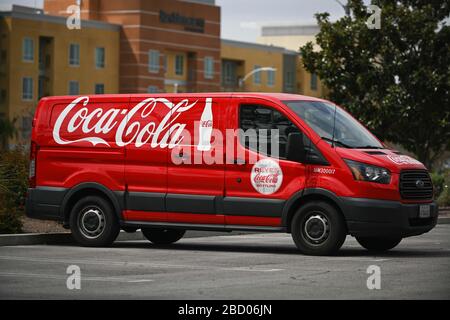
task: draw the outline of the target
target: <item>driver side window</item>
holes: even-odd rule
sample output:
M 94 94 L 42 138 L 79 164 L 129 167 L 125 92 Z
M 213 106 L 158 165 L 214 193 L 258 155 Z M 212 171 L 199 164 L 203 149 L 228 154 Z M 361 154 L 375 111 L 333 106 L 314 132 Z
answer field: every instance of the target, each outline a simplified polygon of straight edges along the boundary
M 246 148 L 268 156 L 277 157 L 277 153 L 280 159 L 287 159 L 287 151 L 286 149 L 288 137 L 290 133 L 300 133 L 299 129 L 285 116 L 277 110 L 264 106 L 256 104 L 242 104 L 239 110 L 239 128 L 241 129 L 239 137 L 239 141 Z

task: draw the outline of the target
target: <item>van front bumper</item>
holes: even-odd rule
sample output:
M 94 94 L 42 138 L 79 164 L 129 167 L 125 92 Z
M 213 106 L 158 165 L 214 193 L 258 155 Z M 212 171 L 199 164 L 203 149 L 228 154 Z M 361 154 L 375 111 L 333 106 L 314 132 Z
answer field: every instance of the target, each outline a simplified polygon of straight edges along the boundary
M 341 198 L 341 205 L 347 224 L 349 234 L 353 236 L 373 237 L 378 236 L 406 237 L 423 234 L 434 228 L 437 222 L 438 214 L 438 207 L 435 202 L 415 204 L 408 204 L 395 201 L 376 200 L 372 199 L 354 198 Z M 420 205 L 430 205 L 430 217 L 424 218 L 419 218 L 419 211 Z

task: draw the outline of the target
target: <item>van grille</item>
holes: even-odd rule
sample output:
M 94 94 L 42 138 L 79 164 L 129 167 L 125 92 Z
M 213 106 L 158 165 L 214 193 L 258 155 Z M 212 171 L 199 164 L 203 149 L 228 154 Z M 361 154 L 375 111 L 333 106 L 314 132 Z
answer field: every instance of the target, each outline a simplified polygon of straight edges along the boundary
M 399 188 L 402 199 L 406 199 L 427 200 L 432 199 L 433 195 L 433 187 L 431 179 L 427 171 L 425 170 L 406 170 L 401 172 L 400 177 L 400 184 Z

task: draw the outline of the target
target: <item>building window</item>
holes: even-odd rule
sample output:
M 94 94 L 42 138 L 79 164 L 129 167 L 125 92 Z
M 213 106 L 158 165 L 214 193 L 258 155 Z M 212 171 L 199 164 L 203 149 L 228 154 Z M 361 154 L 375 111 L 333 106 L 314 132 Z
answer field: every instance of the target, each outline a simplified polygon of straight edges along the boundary
M 149 50 L 148 53 L 148 71 L 153 73 L 157 73 L 159 72 L 160 62 L 160 56 L 159 51 L 153 50 Z
M 80 48 L 79 44 L 70 44 L 69 49 L 69 65 L 72 66 L 79 66 L 80 64 Z
M 275 83 L 275 71 L 273 70 L 268 70 L 267 73 L 267 85 L 269 86 L 273 86 Z
M 157 86 L 148 86 L 147 91 L 149 93 L 158 93 L 159 91 Z
M 101 47 L 97 47 L 96 49 L 95 47 L 95 62 L 96 68 L 104 68 L 105 66 L 105 48 Z
M 285 75 L 285 83 L 286 87 L 288 90 L 292 90 L 294 86 L 294 73 L 291 71 L 287 71 Z
M 24 38 L 23 41 L 23 61 L 32 62 L 34 61 L 34 44 L 33 39 L 29 38 Z
M 41 99 L 44 95 L 45 78 L 43 76 L 39 76 L 38 81 L 38 99 Z
M 317 90 L 317 75 L 314 73 L 311 74 L 310 82 L 310 86 L 311 90 Z
M 30 77 L 24 77 L 22 83 L 22 99 L 25 100 L 32 100 L 33 98 L 33 79 Z
M 175 60 L 175 74 L 178 75 L 183 75 L 184 67 L 184 56 L 182 55 L 176 55 Z
M 205 57 L 204 60 L 204 75 L 205 79 L 213 79 L 214 75 L 214 61 L 213 57 Z
M 6 64 L 7 58 L 7 51 L 4 49 L 0 51 L 1 52 L 0 55 L 0 65 L 2 65 Z
M 253 74 L 254 85 L 255 84 L 261 84 L 261 73 L 262 72 L 258 71 Z M 258 65 L 255 65 L 254 68 L 254 70 L 260 69 L 262 67 Z
M 163 63 L 164 73 L 167 73 L 168 69 L 168 60 L 167 55 L 164 55 L 163 58 Z
M 226 85 L 235 85 L 236 83 L 236 63 L 231 61 L 224 61 L 223 66 L 223 84 Z
M 104 84 L 95 84 L 95 94 L 104 94 Z
M 79 93 L 79 82 L 77 81 L 69 81 L 69 95 L 78 95 Z
M 0 92 L 0 104 L 2 104 L 6 102 L 7 96 L 6 91 L 5 89 L 1 89 Z

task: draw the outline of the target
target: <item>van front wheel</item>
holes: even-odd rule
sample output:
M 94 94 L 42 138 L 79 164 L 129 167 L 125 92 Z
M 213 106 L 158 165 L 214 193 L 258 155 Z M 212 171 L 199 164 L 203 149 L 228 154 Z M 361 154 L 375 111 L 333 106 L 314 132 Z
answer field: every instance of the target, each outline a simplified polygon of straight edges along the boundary
M 114 242 L 120 231 L 120 227 L 111 204 L 103 198 L 98 196 L 88 196 L 79 200 L 72 209 L 70 216 L 70 228 L 74 239 L 83 246 L 108 246 Z
M 330 255 L 336 253 L 344 243 L 347 234 L 345 222 L 341 214 L 329 203 L 321 201 L 313 201 L 302 205 L 293 218 L 291 228 L 292 237 L 297 247 L 302 253 L 310 255 Z
M 389 250 L 395 247 L 401 242 L 402 238 L 400 237 L 387 238 L 385 237 L 356 237 L 357 242 L 363 247 L 368 250 L 371 251 L 377 252 L 381 252 Z
M 185 234 L 185 230 L 175 229 L 148 228 L 142 228 L 142 232 L 145 237 L 146 238 L 153 243 L 162 245 L 174 243 L 182 238 Z

